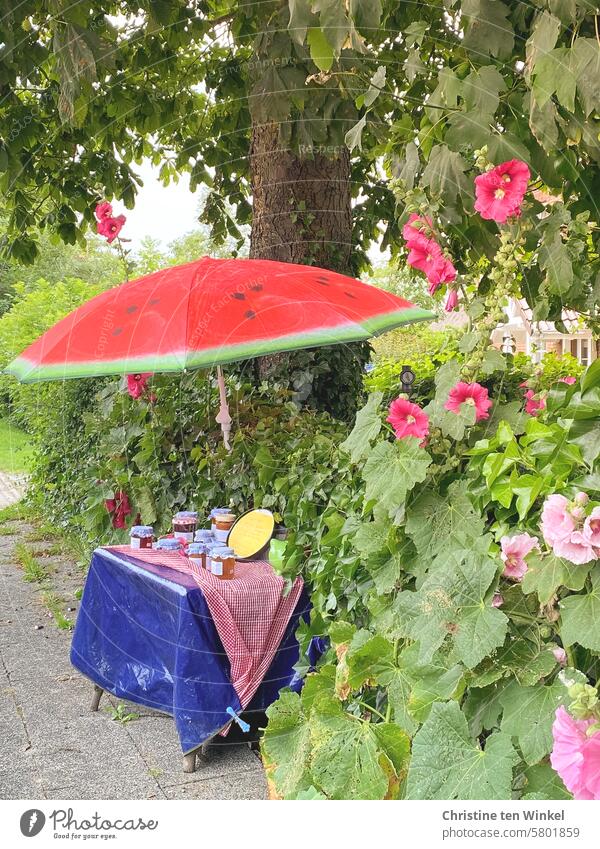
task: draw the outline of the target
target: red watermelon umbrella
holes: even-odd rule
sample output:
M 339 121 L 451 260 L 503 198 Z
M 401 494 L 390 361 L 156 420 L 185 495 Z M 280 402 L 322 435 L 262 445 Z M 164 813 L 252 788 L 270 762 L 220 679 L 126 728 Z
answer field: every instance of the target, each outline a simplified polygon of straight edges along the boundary
M 145 372 L 171 372 L 209 367 L 283 351 L 364 340 L 404 324 L 434 318 L 433 314 L 392 294 L 352 278 L 321 268 L 255 259 L 214 259 L 206 256 L 198 261 L 162 270 L 111 289 L 91 299 L 49 329 L 9 365 L 5 371 L 26 382 Z M 227 415 L 221 374 L 222 404 L 218 422 Z

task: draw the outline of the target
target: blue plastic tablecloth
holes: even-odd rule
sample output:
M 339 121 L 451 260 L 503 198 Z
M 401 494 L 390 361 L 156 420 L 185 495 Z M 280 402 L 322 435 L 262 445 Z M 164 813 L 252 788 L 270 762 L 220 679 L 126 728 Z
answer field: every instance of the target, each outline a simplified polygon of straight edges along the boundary
M 128 556 L 97 548 L 93 555 L 83 594 L 72 641 L 71 660 L 75 667 L 101 687 L 119 697 L 173 715 L 183 752 L 192 751 L 224 727 L 230 719 L 226 711 L 230 706 L 237 714 L 242 708 L 230 678 L 230 665 L 201 590 L 192 577 L 174 570 L 140 561 Z M 308 594 L 304 588 L 271 666 L 246 711 L 261 711 L 274 701 L 283 687 L 300 690 L 302 683 L 292 668 L 300 656 L 295 632 L 300 616 L 308 619 L 310 608 Z

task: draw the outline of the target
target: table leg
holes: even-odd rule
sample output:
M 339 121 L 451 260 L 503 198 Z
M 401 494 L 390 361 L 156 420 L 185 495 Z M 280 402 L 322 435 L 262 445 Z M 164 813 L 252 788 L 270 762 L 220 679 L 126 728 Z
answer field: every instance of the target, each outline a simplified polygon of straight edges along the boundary
M 98 711 L 99 705 L 100 700 L 103 693 L 103 688 L 95 684 L 94 685 L 94 693 L 91 705 L 91 711 Z
M 195 750 L 183 756 L 183 773 L 191 773 L 195 772 L 196 764 L 196 754 L 198 750 Z

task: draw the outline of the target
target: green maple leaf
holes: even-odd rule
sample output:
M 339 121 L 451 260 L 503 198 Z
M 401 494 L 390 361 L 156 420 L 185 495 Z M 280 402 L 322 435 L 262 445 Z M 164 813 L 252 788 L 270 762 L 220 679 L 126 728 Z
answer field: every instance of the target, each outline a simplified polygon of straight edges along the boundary
M 445 799 L 478 800 L 485 799 L 508 799 L 511 795 L 512 771 L 517 757 L 509 736 L 500 732 L 493 733 L 488 739 L 484 750 L 471 738 L 465 716 L 456 702 L 434 703 L 429 717 L 413 740 L 411 765 L 408 774 L 406 799 Z
M 432 195 L 444 198 L 451 205 L 458 195 L 468 198 L 472 196 L 472 186 L 465 173 L 467 169 L 467 163 L 459 153 L 450 150 L 447 145 L 435 145 L 432 150 L 421 180 L 423 186 L 429 187 Z
M 568 646 L 577 643 L 585 648 L 600 652 L 600 566 L 595 566 L 591 574 L 592 588 L 590 592 L 583 594 L 570 596 L 562 600 L 559 604 L 561 615 L 561 638 L 564 644 Z
M 549 51 L 538 57 L 532 72 L 533 80 L 532 91 L 536 101 L 540 107 L 544 106 L 554 93 L 561 104 L 569 111 L 574 111 L 576 89 L 575 62 L 576 58 L 572 48 L 560 47 Z
M 384 442 L 377 444 L 370 454 L 363 470 L 363 478 L 365 482 L 365 502 L 374 502 L 392 518 L 404 504 L 407 494 L 416 484 L 425 480 L 427 469 L 433 459 L 419 444 L 416 438 L 411 437 L 394 443 Z
M 528 568 L 522 580 L 521 585 L 522 590 L 525 594 L 536 593 L 541 604 L 548 604 L 559 588 L 563 586 L 575 591 L 582 589 L 592 564 L 582 565 L 575 565 L 557 556 L 552 552 L 544 554 L 532 552 L 527 561 Z
M 308 767 L 308 760 L 311 750 L 310 727 L 302 708 L 300 697 L 296 693 L 284 692 L 277 701 L 267 709 L 266 713 L 269 721 L 268 730 L 263 739 L 262 747 L 267 759 L 276 765 L 273 777 L 278 790 L 285 798 L 293 797 L 300 791 L 308 788 L 311 783 Z
M 501 729 L 509 735 L 517 738 L 523 757 L 528 764 L 535 764 L 550 752 L 553 743 L 552 725 L 557 707 L 569 698 L 567 689 L 558 679 L 552 685 L 523 687 L 516 682 L 511 682 L 500 695 L 500 701 L 503 707 Z
M 574 41 L 573 50 L 575 61 L 575 71 L 577 90 L 584 109 L 585 118 L 600 106 L 600 90 L 598 84 L 600 77 L 600 52 L 597 41 L 592 38 L 579 38 Z
M 383 396 L 383 392 L 375 392 L 369 396 L 366 404 L 357 414 L 353 429 L 345 441 L 341 444 L 342 448 L 350 453 L 353 462 L 357 463 L 369 453 L 372 440 L 379 434 L 382 424 L 379 409 Z
M 420 643 L 420 662 L 428 662 L 449 635 L 453 641 L 455 657 L 469 668 L 473 668 L 495 649 L 504 643 L 508 621 L 505 614 L 484 600 L 489 588 L 497 573 L 497 567 L 494 561 L 470 550 L 440 554 L 432 566 L 425 580 L 418 591 L 406 591 L 399 594 L 393 604 L 400 632 Z
M 461 12 L 467 20 L 463 43 L 465 48 L 475 53 L 479 61 L 482 55 L 491 55 L 497 58 L 504 58 L 511 53 L 514 42 L 514 33 L 511 23 L 507 20 L 510 10 L 505 3 L 494 0 L 463 0 L 461 7 Z

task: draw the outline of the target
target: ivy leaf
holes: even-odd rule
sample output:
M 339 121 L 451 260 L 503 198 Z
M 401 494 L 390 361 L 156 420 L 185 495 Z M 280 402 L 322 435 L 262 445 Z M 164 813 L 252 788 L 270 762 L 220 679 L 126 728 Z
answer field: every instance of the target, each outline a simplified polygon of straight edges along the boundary
M 595 651 L 600 651 L 600 566 L 595 566 L 591 574 L 592 588 L 590 592 L 580 595 L 572 595 L 562 600 L 559 604 L 561 615 L 561 638 L 566 646 L 577 643 L 583 647 Z
M 510 12 L 506 4 L 497 0 L 463 0 L 461 7 L 461 12 L 467 20 L 463 44 L 466 49 L 473 51 L 478 60 L 484 55 L 491 55 L 497 58 L 505 58 L 511 53 L 514 42 L 514 33 L 511 25 L 507 18 Z
M 508 735 L 498 732 L 489 736 L 484 750 L 471 738 L 465 716 L 456 702 L 434 705 L 428 718 L 413 740 L 411 765 L 408 773 L 406 798 L 426 800 L 441 799 L 481 800 L 486 799 L 506 799 L 511 797 L 512 770 L 517 756 Z
M 334 58 L 334 50 L 321 28 L 317 27 L 309 27 L 307 37 L 307 42 L 309 46 L 311 59 L 314 63 L 321 71 L 327 72 L 332 69 Z
M 431 457 L 419 444 L 416 438 L 410 437 L 393 443 L 381 442 L 375 446 L 365 464 L 363 471 L 363 478 L 365 482 L 365 502 L 376 502 L 393 519 L 404 504 L 407 494 L 416 484 L 425 480 L 427 469 L 432 461 Z
M 302 710 L 300 698 L 297 693 L 283 692 L 278 700 L 267 709 L 268 731 L 263 740 L 262 747 L 268 761 L 275 765 L 273 776 L 279 792 L 286 798 L 292 798 L 300 791 L 308 788 L 311 783 L 308 767 L 308 759 L 311 751 L 310 730 L 308 721 Z
M 563 586 L 574 591 L 580 591 L 585 584 L 591 565 L 575 565 L 557 556 L 551 552 L 543 555 L 534 551 L 527 559 L 528 568 L 522 580 L 521 585 L 522 590 L 525 594 L 536 593 L 541 605 L 545 605 L 549 603 L 559 588 Z
M 502 731 L 517 739 L 525 761 L 529 764 L 537 763 L 550 752 L 553 743 L 552 728 L 556 708 L 568 698 L 567 689 L 558 679 L 550 685 L 524 687 L 513 681 L 503 691 L 500 698 L 503 708 L 501 727 Z
M 378 391 L 370 395 L 365 405 L 357 414 L 353 429 L 345 441 L 341 444 L 342 448 L 350 453 L 352 462 L 357 463 L 370 452 L 372 440 L 379 434 L 382 424 L 379 410 L 383 397 L 383 393 Z
M 443 198 L 447 203 L 452 203 L 458 195 L 462 197 L 472 197 L 472 186 L 465 174 L 468 165 L 460 154 L 449 149 L 447 145 L 436 145 L 432 150 L 426 167 L 423 173 L 421 183 L 429 188 L 433 196 Z
M 508 621 L 504 613 L 485 601 L 488 590 L 497 573 L 497 567 L 494 561 L 471 550 L 442 553 L 437 557 L 419 590 L 401 592 L 393 604 L 401 634 L 419 642 L 419 662 L 428 662 L 449 635 L 454 641 L 454 656 L 469 668 L 473 668 L 495 649 L 504 643 Z

